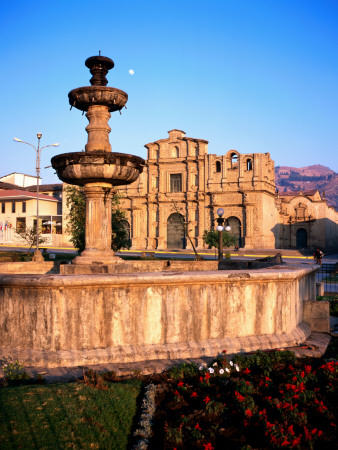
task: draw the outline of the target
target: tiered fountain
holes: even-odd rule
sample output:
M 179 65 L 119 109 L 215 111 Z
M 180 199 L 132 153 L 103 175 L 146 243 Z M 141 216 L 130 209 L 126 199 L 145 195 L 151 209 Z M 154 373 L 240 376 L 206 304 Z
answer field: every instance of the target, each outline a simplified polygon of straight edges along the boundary
M 48 262 L 43 273 L 37 271 L 37 263 L 14 263 L 6 270 L 0 266 L 0 355 L 11 356 L 25 364 L 40 367 L 48 367 L 131 362 L 158 359 L 215 356 L 225 348 L 229 353 L 260 349 L 289 347 L 305 341 L 312 331 L 329 331 L 329 306 L 324 302 L 316 302 L 316 265 L 278 266 L 257 270 L 217 270 L 217 261 L 177 261 L 168 266 L 162 261 L 138 261 L 124 267 L 111 249 L 111 197 L 114 186 L 131 183 L 136 180 L 142 170 L 144 161 L 136 156 L 112 153 L 108 137 L 110 112 L 121 110 L 127 101 L 127 93 L 107 86 L 106 74 L 114 65 L 113 60 L 99 55 L 86 60 L 92 74 L 91 86 L 72 90 L 69 94 L 70 105 L 87 112 L 89 123 L 87 127 L 88 139 L 85 152 L 63 154 L 53 157 L 52 164 L 60 179 L 67 183 L 84 186 L 86 198 L 86 248 L 73 264 L 61 266 L 71 269 L 57 274 L 50 273 L 51 267 Z M 16 265 L 26 264 L 25 268 Z
M 61 180 L 69 184 L 83 186 L 86 199 L 86 222 L 85 249 L 79 257 L 75 258 L 73 263 L 78 265 L 113 264 L 122 263 L 121 259 L 116 256 L 111 248 L 111 206 L 114 186 L 125 185 L 134 182 L 142 171 L 145 162 L 142 158 L 127 154 L 113 153 L 109 140 L 109 134 L 111 130 L 108 124 L 112 112 L 121 110 L 125 105 L 129 96 L 122 90 L 107 86 L 106 73 L 115 66 L 112 59 L 100 55 L 88 58 L 85 63 L 93 76 L 90 81 L 91 85 L 71 90 L 68 95 L 70 105 L 86 113 L 89 123 L 86 129 L 88 136 L 88 141 L 84 152 L 69 153 L 57 155 L 52 158 L 52 165 Z

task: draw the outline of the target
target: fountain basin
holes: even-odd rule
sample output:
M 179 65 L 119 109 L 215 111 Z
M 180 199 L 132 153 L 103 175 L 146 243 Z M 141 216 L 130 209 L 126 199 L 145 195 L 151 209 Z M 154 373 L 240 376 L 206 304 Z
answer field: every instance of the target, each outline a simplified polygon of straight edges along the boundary
M 107 183 L 113 186 L 130 184 L 136 180 L 143 169 L 145 162 L 142 158 L 128 154 L 114 153 L 96 151 L 95 153 L 81 152 L 60 154 L 55 156 L 51 159 L 52 166 L 56 171 L 59 178 L 66 183 L 83 186 L 89 183 Z
M 110 112 L 121 110 L 125 105 L 128 99 L 127 93 L 117 88 L 106 86 L 87 86 L 74 89 L 69 92 L 68 96 L 70 105 L 82 111 L 88 111 L 89 106 L 94 105 L 100 105 L 107 106 Z
M 299 266 L 253 270 L 248 273 L 237 271 L 161 272 L 155 273 L 84 275 L 0 275 L 0 352 L 5 356 L 11 355 L 27 365 L 47 367 L 83 365 L 141 361 L 149 359 L 169 359 L 208 356 L 215 356 L 226 349 L 228 353 L 285 347 L 297 345 L 305 341 L 311 332 L 311 318 L 306 316 L 307 304 L 315 299 L 315 267 Z

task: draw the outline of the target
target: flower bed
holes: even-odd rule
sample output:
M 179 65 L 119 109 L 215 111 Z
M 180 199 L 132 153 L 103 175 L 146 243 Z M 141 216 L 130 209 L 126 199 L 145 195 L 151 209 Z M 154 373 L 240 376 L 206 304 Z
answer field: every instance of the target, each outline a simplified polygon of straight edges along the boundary
M 337 429 L 338 397 L 337 381 L 338 375 L 338 361 L 314 361 L 310 363 L 297 360 L 292 352 L 276 352 L 267 353 L 258 352 L 248 357 L 235 356 L 232 362 L 224 355 L 209 366 L 181 365 L 168 372 L 167 380 L 158 390 L 154 420 L 154 435 L 149 448 L 158 449 L 252 449 L 290 448 L 303 449 L 329 449 L 338 448 L 336 439 Z

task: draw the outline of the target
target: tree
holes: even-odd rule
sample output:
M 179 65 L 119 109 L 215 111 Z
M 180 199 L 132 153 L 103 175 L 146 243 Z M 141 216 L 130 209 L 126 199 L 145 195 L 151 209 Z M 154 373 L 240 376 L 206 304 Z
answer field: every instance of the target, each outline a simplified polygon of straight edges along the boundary
M 219 232 L 215 230 L 208 230 L 210 231 L 205 230 L 202 237 L 204 242 L 211 248 L 214 247 L 215 249 L 218 248 L 219 242 Z M 223 231 L 223 248 L 228 248 L 237 244 L 237 237 L 230 233 L 225 231 Z
M 28 246 L 29 248 L 27 254 L 28 257 L 30 257 L 31 251 L 33 246 L 36 245 L 36 237 L 37 239 L 36 227 L 26 227 L 23 229 L 16 229 L 15 232 Z M 39 235 L 39 241 L 38 239 L 39 246 L 44 243 L 47 242 L 47 238 L 41 236 L 40 232 Z
M 74 186 L 66 186 L 67 200 L 67 206 L 69 209 L 69 213 L 67 217 L 68 223 L 67 230 L 71 235 L 71 241 L 75 247 L 81 252 L 85 249 L 85 230 L 86 208 L 85 196 L 81 188 Z M 117 251 L 123 248 L 130 249 L 130 240 L 125 226 L 126 218 L 125 213 L 119 208 L 120 194 L 114 194 L 112 201 L 112 250 Z
M 173 210 L 179 215 L 181 223 L 182 223 L 185 234 L 188 238 L 195 254 L 195 260 L 197 261 L 202 260 L 204 259 L 200 256 L 198 254 L 192 239 L 191 238 L 190 234 L 189 234 L 192 230 L 189 229 L 190 221 L 185 221 L 183 216 L 182 213 L 182 208 L 178 207 L 178 206 L 175 202 L 171 202 L 173 203 Z

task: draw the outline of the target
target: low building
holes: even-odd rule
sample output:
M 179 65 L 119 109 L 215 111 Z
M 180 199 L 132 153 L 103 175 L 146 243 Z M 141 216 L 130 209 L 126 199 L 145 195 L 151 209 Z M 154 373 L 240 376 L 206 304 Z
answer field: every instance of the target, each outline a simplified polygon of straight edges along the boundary
M 25 243 L 17 232 L 23 231 L 28 228 L 36 227 L 37 203 L 37 186 L 30 183 L 36 182 L 36 177 L 23 174 L 14 173 L 0 178 L 0 243 L 4 245 L 11 244 L 24 245 Z M 64 232 L 63 228 L 62 205 L 62 184 L 51 184 L 39 186 L 39 223 L 41 235 L 45 240 L 43 245 L 50 246 L 58 246 L 69 245 L 69 237 Z

